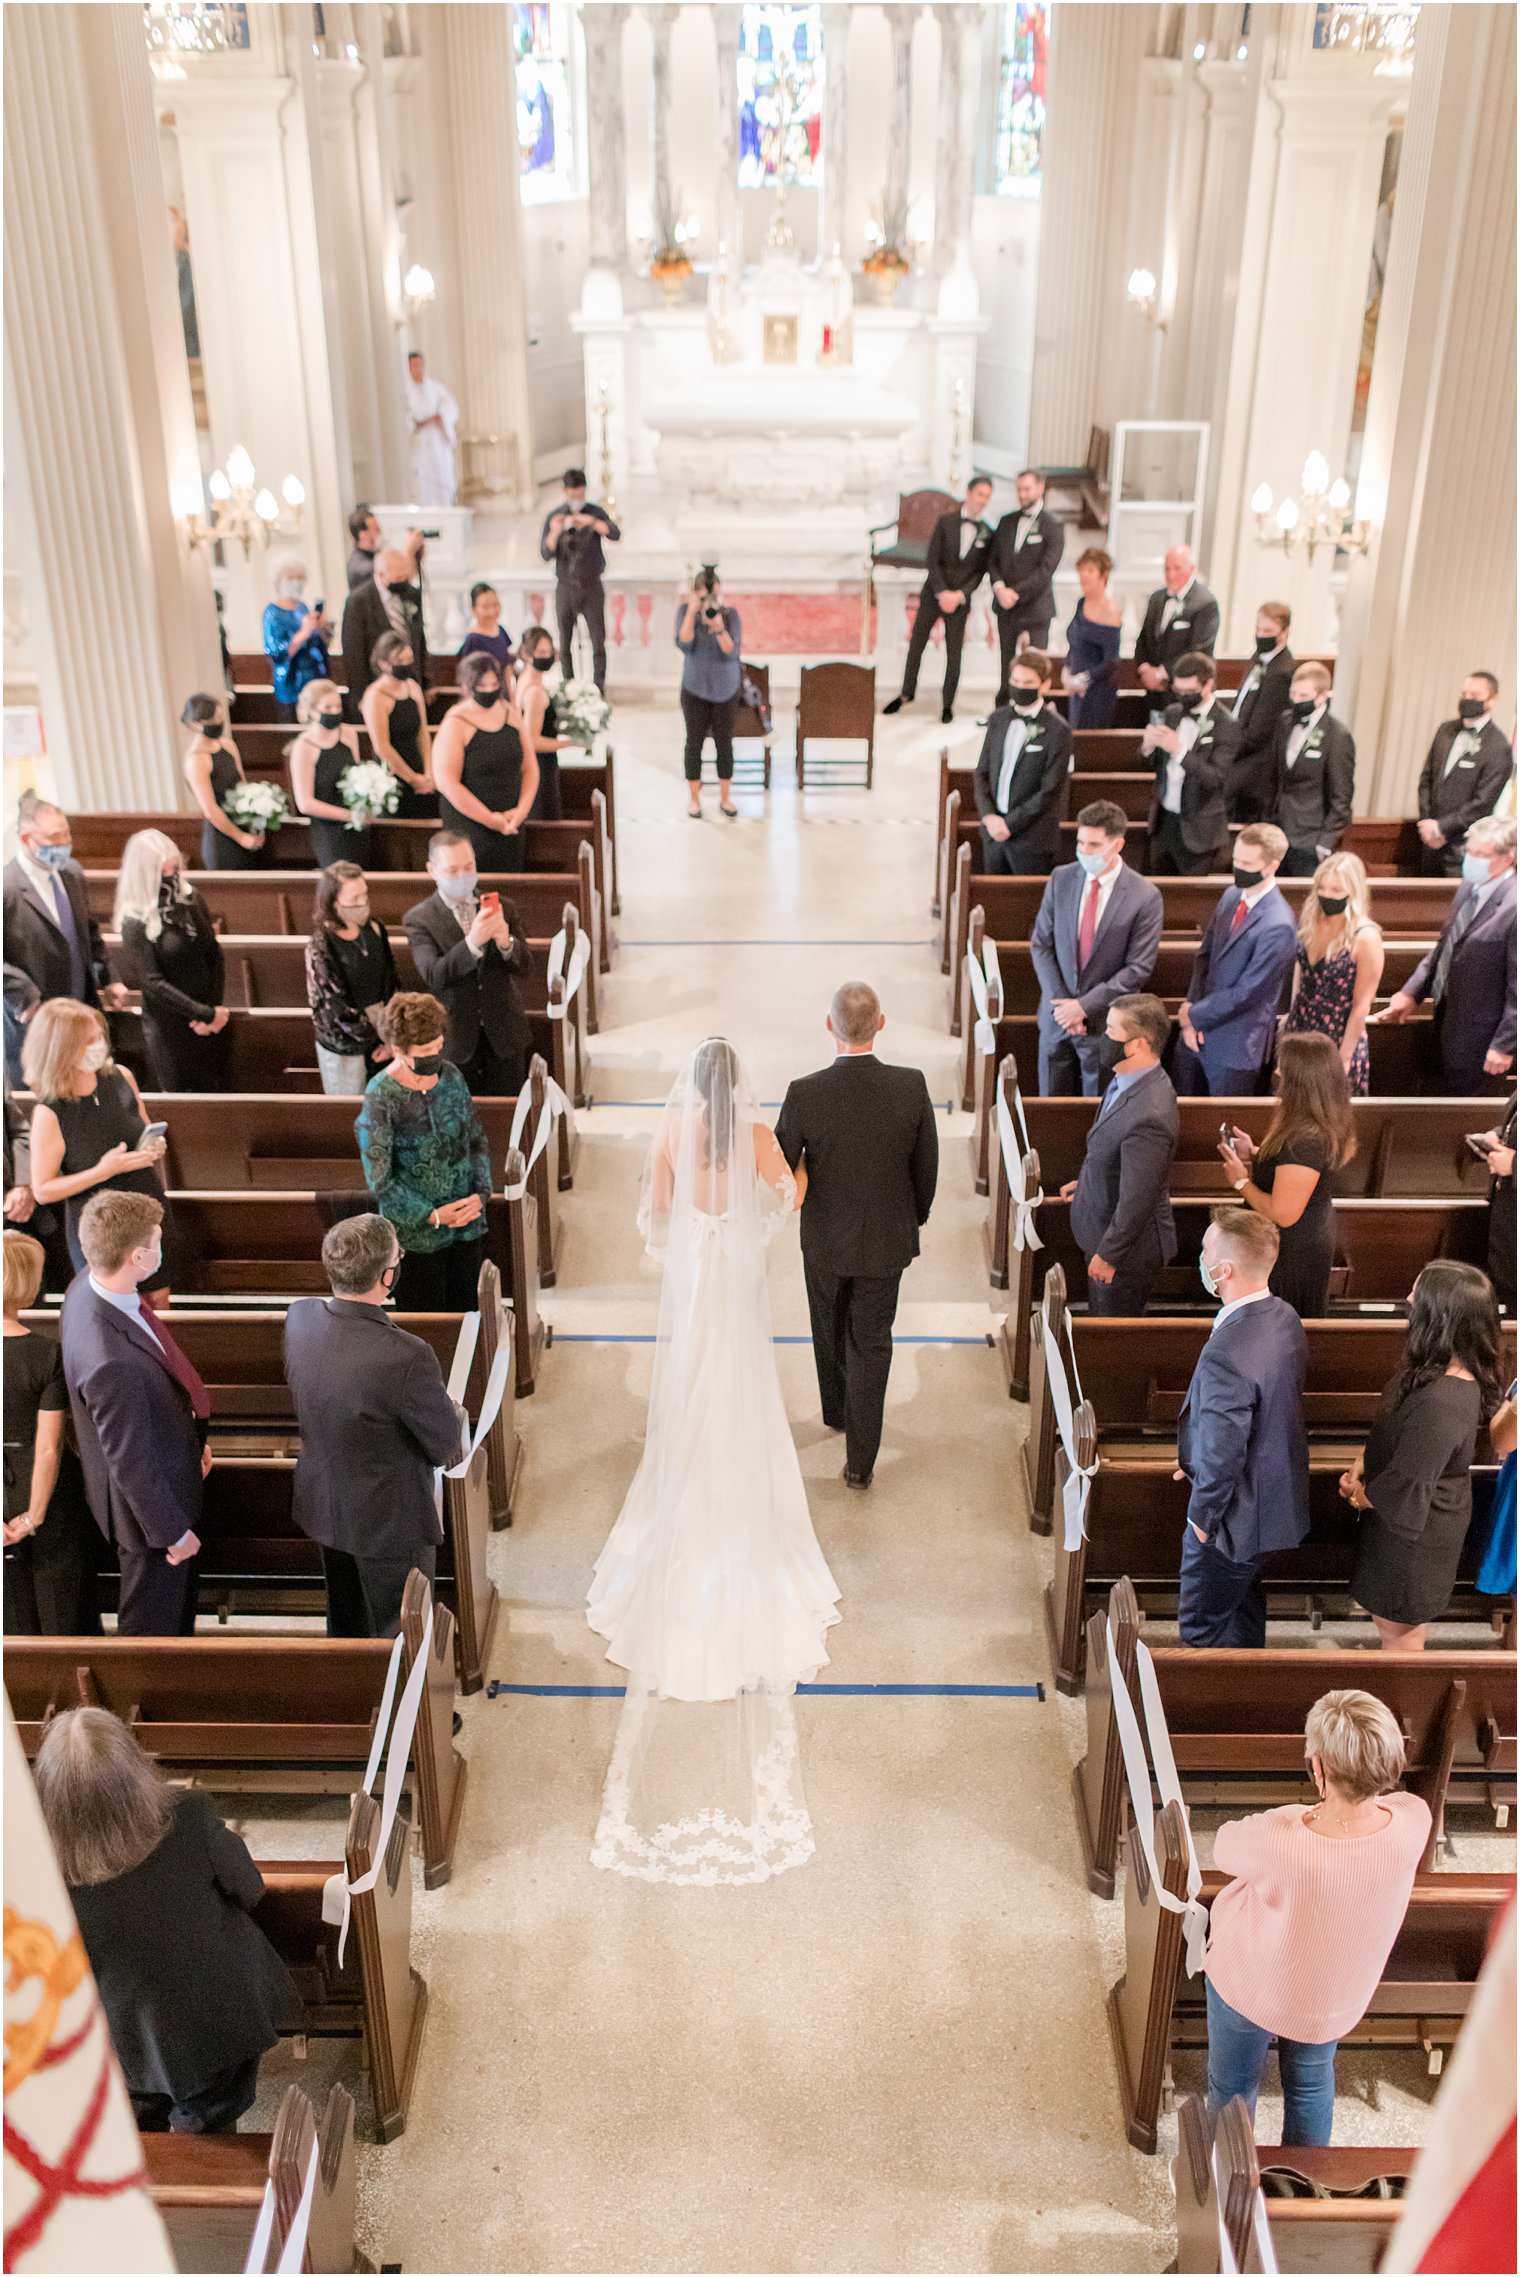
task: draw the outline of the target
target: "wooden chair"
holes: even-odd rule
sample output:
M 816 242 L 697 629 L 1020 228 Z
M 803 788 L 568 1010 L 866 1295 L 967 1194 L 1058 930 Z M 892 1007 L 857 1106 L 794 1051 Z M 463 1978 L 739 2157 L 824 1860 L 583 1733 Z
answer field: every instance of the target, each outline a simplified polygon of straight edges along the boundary
M 870 528 L 869 571 L 872 577 L 880 565 L 921 571 L 926 567 L 928 544 L 936 523 L 960 503 L 953 494 L 940 490 L 926 489 L 899 495 L 896 519 Z
M 838 661 L 801 669 L 796 736 L 796 778 L 799 789 L 808 787 L 806 748 L 810 740 L 863 740 L 866 744 L 864 788 L 871 788 L 874 769 L 875 667 Z M 833 759 L 813 761 L 813 788 L 859 788 L 858 761 Z
M 733 782 L 736 788 L 761 788 L 768 792 L 771 782 L 773 729 L 769 665 L 743 659 L 743 676 L 740 698 L 736 700 L 732 732 L 735 741 L 760 741 L 763 755 L 758 763 L 752 755 L 735 753 Z M 716 782 L 716 761 L 704 757 L 703 782 Z M 742 685 L 752 683 L 760 700 L 757 706 L 743 701 Z
M 1107 430 L 1095 425 L 1090 428 L 1086 457 L 1080 465 L 1052 465 L 1041 468 L 1047 487 L 1047 504 L 1054 510 L 1075 513 L 1080 529 L 1103 529 L 1107 528 L 1110 442 Z

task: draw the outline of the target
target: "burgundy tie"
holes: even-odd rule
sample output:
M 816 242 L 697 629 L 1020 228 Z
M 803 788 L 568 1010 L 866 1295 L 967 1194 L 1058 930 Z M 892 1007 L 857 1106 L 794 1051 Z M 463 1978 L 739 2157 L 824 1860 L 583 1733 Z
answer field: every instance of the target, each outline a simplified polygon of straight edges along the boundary
M 1229 937 L 1233 937 L 1243 924 L 1248 913 L 1248 906 L 1242 898 L 1233 914 L 1231 926 L 1229 930 Z
M 1078 937 L 1079 971 L 1084 968 L 1092 953 L 1097 926 L 1100 889 L 1099 880 L 1093 879 L 1089 883 L 1081 912 Z
M 211 1405 L 208 1390 L 202 1378 L 169 1332 L 155 1316 L 147 1304 L 143 1301 L 140 1305 L 140 1318 L 143 1325 L 158 1344 L 168 1370 L 185 1391 L 190 1401 L 195 1419 L 204 1422 L 210 1419 Z

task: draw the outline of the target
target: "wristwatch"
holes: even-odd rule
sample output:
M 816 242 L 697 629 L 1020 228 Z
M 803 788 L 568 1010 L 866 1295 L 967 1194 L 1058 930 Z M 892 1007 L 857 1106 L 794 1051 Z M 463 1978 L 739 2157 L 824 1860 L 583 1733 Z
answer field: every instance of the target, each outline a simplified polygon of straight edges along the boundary
M 1248 1175 L 1243 1175 L 1239 1178 L 1231 1181 L 1233 1190 L 1238 1193 L 1242 1193 L 1250 1182 Z

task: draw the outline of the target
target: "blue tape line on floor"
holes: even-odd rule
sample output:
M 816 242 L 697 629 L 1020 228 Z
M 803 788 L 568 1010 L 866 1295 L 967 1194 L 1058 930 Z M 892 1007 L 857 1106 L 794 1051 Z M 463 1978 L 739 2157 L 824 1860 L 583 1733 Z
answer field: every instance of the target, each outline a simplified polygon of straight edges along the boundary
M 1044 1702 L 1046 1695 L 1043 1683 L 1028 1685 L 944 1685 L 905 1683 L 803 1683 L 795 1688 L 799 1695 L 1033 1698 Z M 485 1686 L 487 1696 L 516 1695 L 539 1697 L 621 1698 L 626 1694 L 623 1686 L 552 1684 L 519 1684 L 493 1680 Z

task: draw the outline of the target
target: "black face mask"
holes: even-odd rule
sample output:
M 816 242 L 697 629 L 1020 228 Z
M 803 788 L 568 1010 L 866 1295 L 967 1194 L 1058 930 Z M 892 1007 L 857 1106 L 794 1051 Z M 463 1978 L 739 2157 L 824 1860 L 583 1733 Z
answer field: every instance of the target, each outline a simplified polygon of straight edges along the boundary
M 1237 888 L 1244 893 L 1262 885 L 1264 881 L 1263 872 L 1243 869 L 1237 862 L 1232 869 L 1233 880 Z
M 411 655 L 395 657 L 389 669 L 394 676 L 404 679 L 410 674 L 413 668 L 414 661 Z
M 1290 708 L 1296 721 L 1303 724 L 1310 719 L 1318 707 L 1319 699 L 1317 698 L 1295 699 L 1291 702 Z
M 419 604 L 421 599 L 420 588 L 415 582 L 393 584 L 387 588 L 390 593 L 406 603 Z
M 1485 703 L 1477 699 L 1464 698 L 1459 701 L 1458 716 L 1467 722 L 1480 718 L 1486 709 Z
M 1257 657 L 1264 657 L 1274 652 L 1279 645 L 1281 636 L 1275 632 L 1264 635 L 1257 634 L 1254 646 Z
M 167 909 L 173 906 L 177 898 L 177 880 L 172 877 L 166 877 L 161 880 L 159 891 L 159 900 L 161 905 Z
M 1179 709 L 1184 716 L 1195 714 L 1201 706 L 1202 697 L 1200 692 L 1187 693 L 1174 688 L 1174 697 Z
M 343 720 L 342 711 L 320 711 L 316 716 L 317 725 L 324 732 L 332 732 L 341 728 Z
M 1117 1039 L 1105 1034 L 1096 1039 L 1096 1051 L 1100 1069 L 1108 1073 L 1116 1072 L 1128 1049 L 1128 1040 Z
M 539 654 L 531 658 L 532 669 L 545 674 L 552 667 L 554 659 L 548 655 Z
M 424 1077 L 438 1074 L 444 1057 L 441 1045 L 437 1050 L 429 1052 L 415 1052 L 408 1055 L 413 1072 Z
M 1014 708 L 1021 712 L 1031 713 L 1039 709 L 1043 700 L 1040 690 L 1028 690 L 1015 687 L 1010 694 Z
M 1331 917 L 1342 915 L 1347 910 L 1349 897 L 1345 895 L 1335 896 L 1320 895 L 1319 900 L 1319 907 L 1322 914 Z
M 501 700 L 501 691 L 500 687 L 489 688 L 477 688 L 475 700 L 480 707 L 490 709 Z

